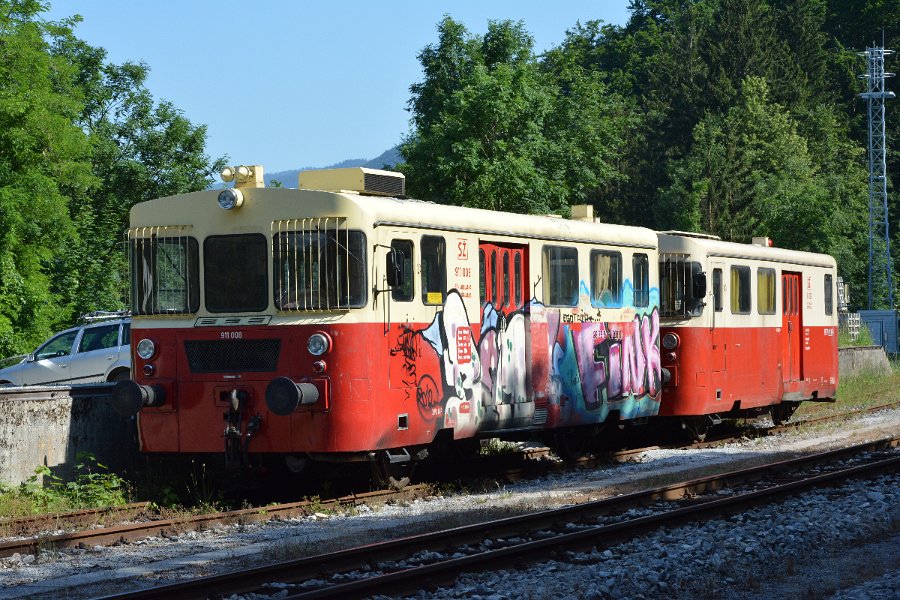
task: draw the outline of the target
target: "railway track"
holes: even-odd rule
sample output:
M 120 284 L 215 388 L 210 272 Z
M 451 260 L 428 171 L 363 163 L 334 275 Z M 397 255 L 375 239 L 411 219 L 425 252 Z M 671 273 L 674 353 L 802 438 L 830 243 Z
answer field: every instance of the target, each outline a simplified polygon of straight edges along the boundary
M 150 508 L 150 502 L 139 502 L 120 506 L 114 506 L 68 512 L 26 516 L 18 518 L 0 519 L 0 535 L 6 537 L 34 535 L 54 531 L 107 525 L 133 519 L 147 513 Z M 8 556 L 16 551 L 8 552 L 4 549 L 6 544 L 16 548 L 17 542 L 0 542 L 0 557 Z
M 386 490 L 351 495 L 328 500 L 307 500 L 263 507 L 257 507 L 209 514 L 187 515 L 178 518 L 160 519 L 87 529 L 69 533 L 39 535 L 34 537 L 11 540 L 0 543 L 0 557 L 10 556 L 16 553 L 22 554 L 35 553 L 40 550 L 107 545 L 153 537 L 167 537 L 190 531 L 231 524 L 246 524 L 309 515 L 319 511 L 335 510 L 365 503 L 374 503 L 404 498 L 411 499 L 427 493 L 427 486 L 415 485 L 398 492 Z
M 29 537 L 0 542 L 0 558 L 17 554 L 34 554 L 41 550 L 106 545 L 134 541 L 150 537 L 167 537 L 191 531 L 232 524 L 247 524 L 309 515 L 319 511 L 332 511 L 360 505 L 409 500 L 430 495 L 431 488 L 427 485 L 411 485 L 400 491 L 384 490 L 346 495 L 337 498 L 309 500 L 209 514 L 189 515 L 166 519 L 143 519 L 138 522 L 124 523 L 147 509 L 147 502 L 120 508 L 112 507 L 62 515 L 49 515 L 45 517 L 29 517 L 0 523 L 0 531 L 12 535 Z M 511 460 L 487 461 L 482 465 L 483 475 L 512 481 L 546 474 L 552 470 L 565 470 L 572 466 L 539 460 L 552 455 L 552 449 L 544 447 L 529 449 Z M 728 434 L 703 442 L 635 448 L 586 457 L 574 465 L 579 468 L 596 468 L 610 461 L 626 462 L 651 449 L 678 449 L 709 448 L 747 437 L 749 432 L 743 430 L 738 435 Z M 777 426 L 752 429 L 753 435 L 760 437 L 786 431 L 800 426 L 846 418 L 845 413 Z M 899 402 L 853 412 L 858 414 L 898 407 Z M 85 528 L 75 532 L 57 533 L 60 529 Z
M 690 480 L 623 496 L 415 536 L 300 559 L 113 596 L 107 598 L 128 599 L 164 598 L 171 600 L 282 590 L 281 599 L 356 598 L 380 594 L 401 594 L 454 582 L 461 572 L 499 569 L 555 558 L 565 558 L 566 553 L 613 545 L 663 526 L 676 526 L 690 521 L 707 520 L 742 511 L 754 505 L 774 502 L 807 489 L 837 485 L 849 479 L 872 476 L 900 468 L 899 438 L 893 438 L 728 473 Z

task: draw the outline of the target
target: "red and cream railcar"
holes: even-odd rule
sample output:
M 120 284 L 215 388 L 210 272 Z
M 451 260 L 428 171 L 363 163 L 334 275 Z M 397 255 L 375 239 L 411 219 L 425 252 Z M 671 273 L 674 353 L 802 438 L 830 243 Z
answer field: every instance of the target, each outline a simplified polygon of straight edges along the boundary
M 671 376 L 663 391 L 660 416 L 681 417 L 685 426 L 701 438 L 709 425 L 724 417 L 752 416 L 769 410 L 776 424 L 787 420 L 802 401 L 830 401 L 835 397 L 838 381 L 837 335 L 838 325 L 835 299 L 836 265 L 831 256 L 770 247 L 768 238 L 754 238 L 754 244 L 726 243 L 712 236 L 674 232 L 659 233 L 660 303 L 663 366 Z
M 203 191 L 145 202 L 133 207 L 128 238 L 132 267 L 134 380 L 116 387 L 113 401 L 123 414 L 138 414 L 141 449 L 156 453 L 223 453 L 231 463 L 245 463 L 251 454 L 285 456 L 295 466 L 310 460 L 341 461 L 368 460 L 390 481 L 403 480 L 402 469 L 436 442 L 518 433 L 563 431 L 562 441 L 597 428 L 609 418 L 628 421 L 656 415 L 661 391 L 656 233 L 647 229 L 437 205 L 403 198 L 403 175 L 360 168 L 301 173 L 300 189 L 264 188 L 261 167 L 240 167 L 235 189 Z

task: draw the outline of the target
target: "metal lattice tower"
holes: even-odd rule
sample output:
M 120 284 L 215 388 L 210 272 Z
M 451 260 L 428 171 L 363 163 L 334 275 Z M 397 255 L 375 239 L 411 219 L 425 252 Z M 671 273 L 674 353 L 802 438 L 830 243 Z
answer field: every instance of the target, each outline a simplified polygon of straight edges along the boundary
M 866 74 L 859 77 L 867 79 L 867 92 L 859 95 L 868 101 L 868 135 L 869 183 L 869 252 L 868 275 L 868 308 L 873 309 L 873 295 L 877 292 L 880 300 L 885 294 L 887 304 L 884 308 L 893 309 L 892 276 L 888 211 L 886 163 L 885 100 L 896 97 L 893 92 L 885 91 L 885 78 L 892 77 L 894 73 L 886 73 L 884 69 L 885 56 L 893 54 L 893 50 L 886 50 L 873 44 L 873 48 L 867 48 L 863 54 L 868 59 L 868 69 Z

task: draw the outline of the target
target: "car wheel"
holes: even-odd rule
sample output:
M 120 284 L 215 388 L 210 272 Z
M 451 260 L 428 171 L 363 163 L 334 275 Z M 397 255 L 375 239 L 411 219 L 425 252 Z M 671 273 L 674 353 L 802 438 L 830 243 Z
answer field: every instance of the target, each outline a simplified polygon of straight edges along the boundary
M 121 370 L 116 372 L 110 377 L 109 381 L 111 382 L 126 381 L 130 379 L 130 370 Z

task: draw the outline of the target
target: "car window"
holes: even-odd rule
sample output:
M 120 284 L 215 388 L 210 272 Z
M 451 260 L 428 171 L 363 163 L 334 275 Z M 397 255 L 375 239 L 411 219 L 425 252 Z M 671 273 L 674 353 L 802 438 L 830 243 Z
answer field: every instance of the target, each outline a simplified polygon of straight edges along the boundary
M 40 360 L 64 356 L 71 354 L 71 350 L 78 330 L 66 332 L 61 334 L 52 339 L 36 351 L 35 356 L 35 360 Z
M 130 344 L 130 323 L 127 322 L 123 324 L 122 328 L 121 345 L 125 346 Z
M 118 324 L 107 325 L 87 328 L 86 327 L 79 345 L 79 352 L 89 352 L 118 346 L 119 328 Z

